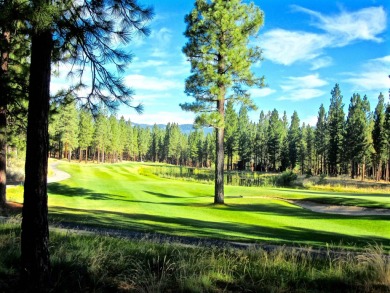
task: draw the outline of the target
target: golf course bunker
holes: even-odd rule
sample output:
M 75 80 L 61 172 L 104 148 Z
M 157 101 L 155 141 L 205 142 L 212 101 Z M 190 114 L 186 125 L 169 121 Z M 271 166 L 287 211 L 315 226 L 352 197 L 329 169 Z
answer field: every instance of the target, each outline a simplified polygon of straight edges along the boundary
M 390 209 L 376 208 L 371 208 L 354 206 L 334 205 L 313 202 L 311 201 L 304 201 L 300 200 L 300 201 L 294 200 L 296 201 L 287 201 L 293 204 L 312 211 L 314 212 L 332 214 L 336 214 L 354 216 L 390 216 Z

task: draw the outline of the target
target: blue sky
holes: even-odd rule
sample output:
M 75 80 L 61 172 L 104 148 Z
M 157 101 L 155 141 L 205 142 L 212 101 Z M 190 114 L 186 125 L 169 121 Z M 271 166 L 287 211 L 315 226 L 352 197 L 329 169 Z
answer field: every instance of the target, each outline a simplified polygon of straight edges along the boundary
M 291 1 L 271 0 L 257 1 L 252 1 L 265 12 L 265 22 L 257 38 L 252 40 L 263 49 L 263 61 L 252 68 L 257 75 L 265 77 L 268 87 L 261 89 L 254 89 L 250 91 L 259 110 L 250 112 L 251 120 L 257 121 L 261 110 L 268 111 L 275 108 L 282 114 L 285 110 L 289 118 L 296 109 L 301 121 L 315 125 L 317 113 L 322 103 L 327 110 L 329 106 L 330 92 L 336 83 L 339 83 L 344 99 L 345 111 L 347 111 L 350 97 L 355 93 L 368 96 L 372 110 L 376 106 L 378 94 L 382 91 L 388 101 L 390 65 L 390 45 L 389 22 L 390 0 L 351 0 L 347 1 L 303 0 Z M 125 82 L 135 90 L 134 103 L 142 102 L 146 108 L 143 115 L 136 114 L 133 110 L 122 107 L 118 113 L 133 122 L 149 124 L 175 122 L 182 124 L 193 122 L 194 114 L 180 110 L 179 104 L 193 99 L 184 94 L 184 80 L 190 75 L 190 66 L 181 50 L 186 41 L 183 33 L 185 29 L 184 17 L 193 7 L 193 1 L 185 0 L 139 0 L 142 4 L 154 6 L 155 16 L 150 24 L 151 34 L 148 38 L 136 38 L 129 47 L 135 58 L 126 71 Z M 57 89 L 64 80 L 53 79 L 53 89 Z

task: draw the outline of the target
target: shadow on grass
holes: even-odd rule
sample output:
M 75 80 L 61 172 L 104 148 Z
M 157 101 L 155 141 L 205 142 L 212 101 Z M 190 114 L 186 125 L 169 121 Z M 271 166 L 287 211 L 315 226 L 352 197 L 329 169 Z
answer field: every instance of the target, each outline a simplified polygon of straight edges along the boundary
M 57 183 L 53 183 L 48 186 L 48 191 L 53 194 L 71 197 L 82 197 L 91 200 L 101 200 L 120 201 L 128 203 L 148 204 L 166 206 L 177 206 L 199 208 L 204 208 L 221 209 L 225 211 L 243 212 L 247 212 L 263 214 L 269 214 L 270 216 L 281 215 L 294 218 L 311 219 L 356 219 L 356 217 L 352 216 L 332 214 L 316 213 L 293 205 L 286 205 L 270 203 L 265 198 L 263 203 L 246 203 L 246 199 L 242 197 L 242 202 L 228 203 L 224 205 L 213 205 L 213 201 L 211 196 L 203 196 L 183 197 L 170 194 L 153 192 L 151 191 L 143 190 L 143 192 L 157 197 L 156 201 L 150 200 L 128 199 L 121 195 L 117 195 L 101 193 L 97 193 L 89 189 L 77 187 L 71 187 L 67 185 Z M 390 216 L 359 216 L 359 219 L 388 220 Z M 210 198 L 210 202 L 188 202 L 186 201 L 191 198 Z M 161 201 L 157 198 L 175 199 L 175 201 Z M 240 198 L 231 196 L 236 199 Z
M 123 196 L 110 194 L 100 193 L 95 192 L 92 190 L 80 187 L 71 187 L 67 185 L 58 183 L 50 183 L 52 184 L 48 184 L 48 193 L 60 195 L 70 197 L 81 197 L 92 200 L 115 200 L 119 198 L 123 198 Z
M 111 211 L 96 211 L 58 207 L 51 207 L 51 217 L 53 221 L 60 218 L 65 222 L 86 223 L 93 227 L 97 226 L 106 228 L 123 229 L 131 231 L 140 231 L 154 233 L 160 233 L 179 236 L 182 235 L 219 239 L 226 239 L 253 242 L 254 241 L 263 241 L 267 240 L 275 243 L 288 244 L 295 244 L 320 246 L 324 246 L 328 243 L 348 245 L 361 247 L 371 243 L 381 243 L 386 249 L 390 249 L 390 239 L 382 237 L 364 237 L 345 235 L 340 233 L 334 232 L 319 231 L 314 228 L 310 229 L 306 228 L 289 226 L 283 227 L 270 227 L 260 224 L 245 224 L 230 222 L 215 222 L 198 219 L 157 215 L 141 214 L 142 213 L 129 214 Z

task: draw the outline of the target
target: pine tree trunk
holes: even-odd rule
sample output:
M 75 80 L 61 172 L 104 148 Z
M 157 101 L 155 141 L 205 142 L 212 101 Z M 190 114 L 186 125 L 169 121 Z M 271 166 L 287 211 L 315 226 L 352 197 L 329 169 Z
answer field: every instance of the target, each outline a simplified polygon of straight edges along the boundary
M 8 72 L 8 64 L 9 52 L 8 48 L 2 48 L 4 51 L 1 52 L 0 85 L 0 148 L 0 210 L 5 208 L 6 204 L 6 177 L 7 155 L 7 121 L 6 116 L 8 100 L 8 90 L 7 88 L 8 84 L 7 80 Z M 6 44 L 8 45 L 10 41 L 10 32 L 5 28 L 1 37 Z
M 215 177 L 215 188 L 214 203 L 217 204 L 224 204 L 224 149 L 223 145 L 224 141 L 224 128 L 217 128 L 216 135 L 216 154 Z
M 0 105 L 0 210 L 5 209 L 6 205 L 6 176 L 7 156 L 7 147 L 6 124 L 6 105 Z M 3 100 L 0 103 L 3 104 Z
M 24 200 L 22 215 L 21 250 L 21 274 L 24 284 L 29 288 L 43 288 L 48 284 L 50 271 L 49 246 L 49 240 L 47 194 L 48 145 L 48 122 L 50 91 L 51 61 L 52 47 L 52 34 L 50 30 L 32 34 L 32 36 L 29 94 L 26 158 L 25 169 Z M 38 292 L 44 291 L 39 289 Z

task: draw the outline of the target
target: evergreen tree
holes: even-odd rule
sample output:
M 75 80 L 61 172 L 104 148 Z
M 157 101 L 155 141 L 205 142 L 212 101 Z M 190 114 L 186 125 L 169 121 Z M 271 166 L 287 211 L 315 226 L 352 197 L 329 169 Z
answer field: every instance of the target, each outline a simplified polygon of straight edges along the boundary
M 268 132 L 268 145 L 267 145 L 269 160 L 272 165 L 273 170 L 276 171 L 278 165 L 280 161 L 280 154 L 282 145 L 284 138 L 283 132 L 284 127 L 282 122 L 279 118 L 278 110 L 274 109 L 271 114 L 269 121 L 268 129 L 267 134 Z
M 384 128 L 385 145 L 386 159 L 387 157 L 386 163 L 386 167 L 385 180 L 388 181 L 390 180 L 390 103 L 388 103 L 387 102 L 385 111 Z
M 87 162 L 88 158 L 88 147 L 91 146 L 93 138 L 94 131 L 93 118 L 90 112 L 85 110 L 86 109 L 81 109 L 79 113 L 79 135 L 78 139 L 79 151 L 79 161 L 81 162 L 83 159 L 83 151 L 85 151 L 85 162 Z
M 378 98 L 378 102 L 374 112 L 373 121 L 374 119 L 374 125 L 372 133 L 373 145 L 375 152 L 375 162 L 376 176 L 376 180 L 380 180 L 382 177 L 382 164 L 385 157 L 386 145 L 386 141 L 384 125 L 385 119 L 385 108 L 384 97 L 381 92 Z
M 243 86 L 263 86 L 263 79 L 254 77 L 250 69 L 251 64 L 260 60 L 260 49 L 248 47 L 250 37 L 256 35 L 263 22 L 263 13 L 252 4 L 244 4 L 239 0 L 226 1 L 222 0 L 196 0 L 194 9 L 185 18 L 187 25 L 185 36 L 189 39 L 183 50 L 191 62 L 192 74 L 186 81 L 186 93 L 195 98 L 195 102 L 182 104 L 182 109 L 198 113 L 196 123 L 212 126 L 216 129 L 216 153 L 215 190 L 214 203 L 224 204 L 224 154 L 225 104 L 227 92 L 232 95 L 228 99 L 240 100 L 248 106 L 254 106 L 248 94 Z
M 317 160 L 316 169 L 316 174 L 322 174 L 326 173 L 327 168 L 326 167 L 326 162 L 328 143 L 327 120 L 324 106 L 322 103 L 319 109 L 317 122 L 315 132 L 315 145 L 314 145 L 316 156 L 316 162 Z
M 50 269 L 48 246 L 47 195 L 48 118 L 50 94 L 50 81 L 52 57 L 58 52 L 58 56 L 68 56 L 68 61 L 80 69 L 80 84 L 76 87 L 80 88 L 83 84 L 82 77 L 88 67 L 92 70 L 91 92 L 86 97 L 86 106 L 95 110 L 94 103 L 99 100 L 110 106 L 115 106 L 117 100 L 130 105 L 132 91 L 124 86 L 121 79 L 109 71 L 107 64 L 115 64 L 120 71 L 130 59 L 131 55 L 118 50 L 114 42 L 126 43 L 135 31 L 145 32 L 144 22 L 151 17 L 151 10 L 143 9 L 133 0 L 103 1 L 79 1 L 76 6 L 72 1 L 30 0 L 32 13 L 30 22 L 31 34 L 31 59 L 29 89 L 29 101 L 27 135 L 26 164 L 21 243 L 22 277 L 30 287 L 41 287 L 48 282 Z M 104 88 L 109 94 L 105 94 Z
M 299 133 L 298 150 L 298 154 L 300 169 L 301 174 L 304 174 L 306 169 L 307 169 L 306 163 L 307 157 L 307 129 L 305 125 L 303 122 L 302 127 L 299 128 Z
M 188 155 L 190 162 L 190 166 L 194 166 L 198 167 L 200 165 L 200 161 L 198 157 L 199 151 L 199 146 L 201 146 L 202 134 L 197 128 L 196 130 L 191 132 L 188 137 L 188 144 L 187 142 L 188 148 Z
M 144 161 L 146 155 L 148 151 L 149 145 L 151 138 L 151 133 L 149 128 L 148 127 L 144 128 L 137 126 L 137 133 L 138 135 L 137 140 L 138 146 L 139 158 L 141 162 Z
M 22 32 L 26 28 L 24 23 L 17 16 L 23 15 L 26 7 L 25 2 L 18 0 L 4 0 L 0 2 L 0 107 L 0 212 L 6 205 L 6 179 L 7 157 L 7 146 L 15 145 L 15 138 L 20 136 L 21 133 L 25 133 L 25 121 L 27 105 L 26 103 L 27 95 L 28 78 L 29 54 L 29 40 Z
M 239 137 L 237 136 L 238 128 L 238 116 L 234 108 L 234 104 L 233 100 L 228 100 L 226 107 L 225 116 L 225 121 L 229 121 L 225 126 L 225 143 L 224 141 L 225 148 L 225 152 L 227 156 L 227 169 L 232 171 L 233 167 L 233 156 L 236 151 L 238 147 L 238 141 Z
M 328 124 L 327 122 L 329 137 L 328 158 L 328 162 L 329 174 L 336 176 L 339 172 L 339 167 L 342 160 L 343 143 L 344 135 L 344 113 L 343 109 L 344 105 L 342 102 L 342 97 L 340 89 L 337 83 L 331 92 L 332 98 L 331 96 L 330 105 L 328 113 Z
M 289 128 L 287 137 L 289 154 L 289 160 L 291 167 L 291 169 L 295 169 L 296 165 L 298 161 L 299 154 L 300 134 L 300 122 L 297 111 L 294 111 L 292 116 L 291 119 L 290 127 Z
M 122 115 L 118 123 L 119 131 L 119 139 L 118 150 L 118 154 L 120 161 L 123 161 L 123 153 L 124 153 L 127 142 L 127 124 L 123 116 Z
M 121 145 L 120 138 L 120 133 L 119 122 L 115 116 L 110 114 L 109 121 L 110 130 L 108 134 L 108 139 L 109 143 L 107 145 L 107 150 L 110 155 L 112 163 L 116 163 L 118 160 L 118 158 L 120 150 L 120 143 Z
M 109 132 L 110 132 L 108 119 L 106 115 L 101 111 L 97 116 L 95 126 L 94 137 L 93 139 L 97 154 L 97 163 L 102 162 L 104 163 L 106 159 L 106 155 L 107 147 L 109 144 Z
M 157 162 L 159 159 L 160 148 L 162 137 L 163 134 L 161 129 L 159 128 L 157 124 L 154 124 L 153 129 L 152 127 L 151 139 L 150 152 L 152 161 Z
M 269 115 L 266 116 L 262 110 L 260 113 L 259 121 L 257 127 L 256 136 L 256 140 L 255 144 L 256 148 L 256 153 L 257 161 L 259 162 L 260 166 L 260 171 L 267 171 L 268 169 L 268 158 L 267 153 L 268 155 L 267 149 L 268 135 L 267 135 L 269 120 Z
M 311 176 L 313 172 L 314 161 L 315 137 L 315 133 L 312 127 L 308 124 L 306 128 L 306 154 L 305 154 L 307 170 L 307 176 Z
M 72 102 L 63 106 L 62 106 L 59 112 L 59 131 L 61 134 L 63 145 L 64 143 L 65 150 L 64 152 L 70 162 L 72 154 L 72 151 L 77 148 L 78 144 L 78 134 L 79 126 L 78 114 L 75 102 Z
M 348 147 L 348 151 L 347 156 L 351 163 L 351 177 L 354 178 L 358 173 L 358 166 L 365 163 L 365 155 L 368 144 L 367 131 L 368 124 L 367 122 L 366 109 L 364 103 L 359 94 L 355 94 L 351 97 L 346 124 L 346 135 L 345 133 L 346 144 Z
M 251 135 L 251 130 L 247 107 L 243 105 L 240 109 L 238 119 L 238 126 L 237 130 L 238 142 L 238 156 L 239 154 L 242 169 L 245 170 L 246 163 L 250 162 L 252 152 Z

